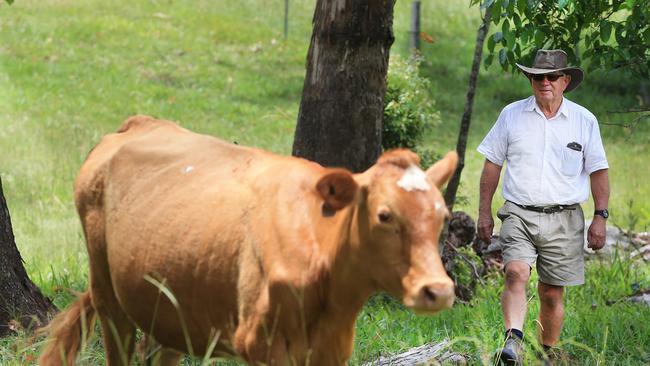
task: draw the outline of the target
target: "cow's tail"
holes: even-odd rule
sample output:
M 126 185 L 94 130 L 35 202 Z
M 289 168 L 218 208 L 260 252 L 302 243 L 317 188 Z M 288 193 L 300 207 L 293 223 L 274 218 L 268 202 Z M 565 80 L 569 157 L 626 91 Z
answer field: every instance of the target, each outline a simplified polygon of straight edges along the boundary
M 90 292 L 86 291 L 78 296 L 77 300 L 73 303 L 65 310 L 57 315 L 47 326 L 39 330 L 39 334 L 43 334 L 47 333 L 49 336 L 45 347 L 40 356 L 38 364 L 41 366 L 51 366 L 74 365 L 78 353 L 81 346 L 90 336 L 94 327 L 96 312 L 92 304 Z

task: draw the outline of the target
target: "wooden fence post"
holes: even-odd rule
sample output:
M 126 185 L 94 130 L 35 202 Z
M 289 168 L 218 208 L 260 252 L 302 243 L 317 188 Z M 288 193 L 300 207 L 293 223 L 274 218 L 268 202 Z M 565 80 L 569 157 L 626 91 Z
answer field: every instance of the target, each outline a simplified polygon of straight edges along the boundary
M 411 25 L 410 35 L 409 50 L 414 50 L 412 49 L 419 50 L 420 48 L 420 7 L 421 3 L 419 0 L 415 0 L 412 4 Z
M 285 0 L 284 5 L 284 39 L 287 40 L 288 38 L 288 25 L 289 5 L 289 0 Z

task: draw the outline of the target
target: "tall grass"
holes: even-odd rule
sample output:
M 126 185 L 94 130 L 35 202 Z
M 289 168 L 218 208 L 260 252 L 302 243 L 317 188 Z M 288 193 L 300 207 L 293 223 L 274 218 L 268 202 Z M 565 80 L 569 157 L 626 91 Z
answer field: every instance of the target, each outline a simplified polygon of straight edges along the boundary
M 103 134 L 114 131 L 129 114 L 141 113 L 181 122 L 187 128 L 284 154 L 290 153 L 304 75 L 314 0 L 290 1 L 289 39 L 283 40 L 283 0 L 197 1 L 124 1 L 19 0 L 10 7 L 0 0 L 0 171 L 18 245 L 31 278 L 62 308 L 71 301 L 71 294 L 63 289 L 83 290 L 87 285 L 87 260 L 81 231 L 72 202 L 72 181 L 87 153 Z M 612 263 L 593 263 L 588 266 L 588 285 L 567 291 L 567 319 L 562 339 L 575 358 L 589 364 L 641 364 L 648 360 L 648 309 L 623 302 L 606 303 L 628 293 L 632 282 L 648 286 L 649 270 L 620 257 Z M 474 363 L 486 363 L 502 338 L 498 291 L 503 281 L 496 274 L 473 302 L 432 318 L 418 318 L 393 302 L 376 297 L 362 313 L 357 324 L 357 343 L 352 365 L 368 360 L 380 353 L 394 352 L 432 340 L 451 337 L 455 350 L 468 353 Z M 611 223 L 648 231 L 650 216 L 648 153 L 648 123 L 642 123 L 633 130 L 605 123 L 624 123 L 632 117 L 609 112 L 637 106 L 644 80 L 635 80 L 610 71 L 591 74 L 569 97 L 598 115 L 611 167 Z M 442 122 L 423 143 L 440 153 L 453 149 L 464 101 L 479 14 L 465 2 L 423 2 L 423 30 L 432 36 L 435 42 L 422 44 L 422 74 L 431 81 L 430 97 L 435 100 Z M 505 104 L 530 94 L 525 78 L 493 68 L 481 71 L 460 194 L 469 199 L 457 207 L 475 215 L 482 157 L 474 150 Z M 30 364 L 39 347 L 21 334 L 0 341 L 0 365 Z M 406 56 L 410 2 L 396 2 L 393 53 Z M 80 364 L 94 365 L 103 361 L 101 343 L 96 335 L 80 360 Z M 527 327 L 527 338 L 534 341 L 536 300 L 533 296 Z M 185 360 L 185 364 L 196 364 L 200 360 Z

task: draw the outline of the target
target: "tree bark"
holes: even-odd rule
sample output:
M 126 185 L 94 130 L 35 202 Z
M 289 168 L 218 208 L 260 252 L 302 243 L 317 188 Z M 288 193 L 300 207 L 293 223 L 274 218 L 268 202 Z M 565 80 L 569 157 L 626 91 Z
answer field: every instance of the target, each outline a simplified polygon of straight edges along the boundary
M 458 188 L 460 182 L 461 174 L 465 164 L 465 154 L 469 130 L 478 75 L 479 74 L 484 41 L 489 28 L 492 10 L 491 12 L 491 6 L 486 9 L 481 25 L 478 30 L 476 40 L 474 55 L 465 106 L 458 137 L 456 150 L 459 157 L 458 166 L 447 186 L 444 197 L 447 205 L 450 212 L 453 212 L 453 208 L 455 201 Z
M 56 311 L 55 307 L 49 299 L 43 296 L 41 292 L 27 276 L 20 253 L 16 247 L 8 209 L 2 188 L 2 182 L 0 177 L 0 338 L 14 332 L 19 325 L 27 329 L 46 324 L 49 312 Z
M 394 40 L 392 28 L 394 0 L 318 0 L 313 20 L 313 32 L 307 59 L 307 69 L 293 146 L 293 155 L 303 157 L 326 166 L 339 166 L 358 172 L 365 170 L 375 162 L 381 151 L 381 138 L 383 111 L 383 100 L 386 88 L 386 75 L 388 67 L 389 50 Z

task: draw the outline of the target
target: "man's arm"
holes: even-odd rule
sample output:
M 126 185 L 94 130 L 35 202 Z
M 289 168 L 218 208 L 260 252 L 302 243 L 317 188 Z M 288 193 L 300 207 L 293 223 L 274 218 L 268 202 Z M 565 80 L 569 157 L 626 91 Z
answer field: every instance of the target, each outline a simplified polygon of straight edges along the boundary
M 497 188 L 502 167 L 486 159 L 484 165 L 480 180 L 479 214 L 477 225 L 478 237 L 486 243 L 490 243 L 492 234 L 494 227 L 494 222 L 491 209 L 493 196 Z
M 594 201 L 594 206 L 596 210 L 607 209 L 610 191 L 609 188 L 608 169 L 602 169 L 593 172 L 590 176 L 591 188 L 592 194 Z M 588 243 L 588 247 L 594 250 L 599 250 L 605 245 L 606 233 L 606 219 L 598 215 L 594 215 L 593 219 L 588 231 L 587 237 Z

